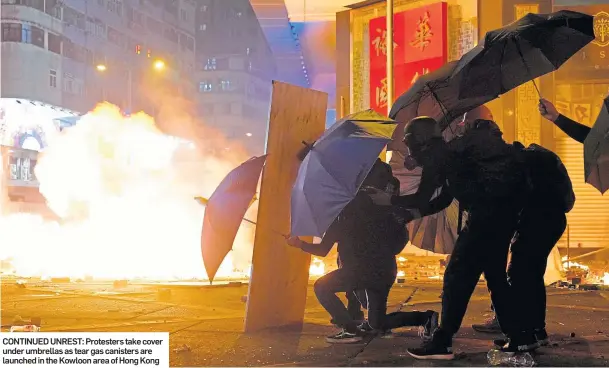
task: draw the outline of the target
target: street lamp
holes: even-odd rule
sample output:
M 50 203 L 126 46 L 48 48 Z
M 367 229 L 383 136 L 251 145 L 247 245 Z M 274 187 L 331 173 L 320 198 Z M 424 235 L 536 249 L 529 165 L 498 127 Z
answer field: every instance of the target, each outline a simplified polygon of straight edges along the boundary
M 153 68 L 158 71 L 162 71 L 164 70 L 166 66 L 164 61 L 160 60 L 156 60 L 153 64 Z
M 127 95 L 128 93 L 127 109 L 131 115 L 132 111 L 132 81 L 133 83 L 132 76 L 132 70 L 128 68 L 127 75 L 127 90 L 128 88 Z M 153 69 L 157 71 L 161 71 L 165 70 L 166 66 L 165 62 L 159 59 L 154 61 L 152 65 Z M 95 69 L 100 72 L 104 72 L 107 70 L 107 66 L 104 64 L 98 64 Z

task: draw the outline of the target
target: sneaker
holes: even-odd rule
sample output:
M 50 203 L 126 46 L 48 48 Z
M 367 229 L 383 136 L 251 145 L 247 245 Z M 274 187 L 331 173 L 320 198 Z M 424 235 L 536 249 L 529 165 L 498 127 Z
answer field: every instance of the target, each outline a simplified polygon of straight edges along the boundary
M 368 321 L 364 321 L 363 323 L 358 326 L 358 327 L 363 333 L 368 334 L 375 333 L 381 338 L 386 339 L 393 338 L 394 336 L 392 331 L 390 330 L 386 330 L 380 331 L 375 329 L 371 327 Z
M 433 334 L 439 325 L 439 313 L 432 311 L 428 311 L 429 316 L 425 324 L 419 327 L 419 335 L 424 341 L 428 341 L 432 339 Z
M 393 339 L 395 336 L 392 330 L 384 330 L 379 333 L 379 337 L 383 339 Z
M 495 314 L 493 317 L 486 320 L 484 324 L 473 324 L 472 327 L 475 331 L 485 333 L 501 333 L 501 329 L 498 321 Z
M 372 328 L 367 320 L 365 320 L 360 324 L 358 325 L 358 329 L 365 333 L 369 333 L 374 331 L 374 329 Z
M 547 332 L 545 328 L 541 329 L 535 330 L 534 334 L 539 346 L 548 346 L 549 344 L 549 338 Z
M 507 338 L 500 338 L 502 339 L 497 339 L 493 340 L 494 345 L 498 348 L 503 348 L 509 343 L 509 339 Z
M 336 334 L 326 337 L 326 342 L 334 344 L 343 344 L 356 343 L 362 341 L 363 337 L 361 332 L 355 333 L 351 333 L 343 329 L 343 330 Z
M 407 349 L 408 354 L 416 359 L 423 360 L 452 360 L 456 358 L 452 350 L 452 347 L 441 344 L 433 340 L 430 341 L 425 342 L 418 348 L 411 348 Z
M 536 350 L 539 346 L 538 342 L 533 334 L 524 334 L 517 337 L 509 339 L 509 342 L 502 347 L 500 347 L 500 350 L 506 353 L 517 353 L 530 352 Z

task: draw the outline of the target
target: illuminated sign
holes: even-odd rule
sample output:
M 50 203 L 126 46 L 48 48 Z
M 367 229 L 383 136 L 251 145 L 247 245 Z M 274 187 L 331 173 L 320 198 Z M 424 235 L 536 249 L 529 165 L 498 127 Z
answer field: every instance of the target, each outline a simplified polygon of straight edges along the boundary
M 604 11 L 600 11 L 594 15 L 594 31 L 596 39 L 592 41 L 592 43 L 601 47 L 606 47 L 609 43 L 609 13 Z
M 405 92 L 419 77 L 439 68 L 447 61 L 447 2 L 441 2 L 394 14 L 394 98 Z M 386 59 L 387 45 L 387 38 L 386 17 L 379 17 L 370 20 L 369 27 L 370 87 L 369 92 L 371 108 L 382 114 L 387 114 L 387 108 L 388 104 Z

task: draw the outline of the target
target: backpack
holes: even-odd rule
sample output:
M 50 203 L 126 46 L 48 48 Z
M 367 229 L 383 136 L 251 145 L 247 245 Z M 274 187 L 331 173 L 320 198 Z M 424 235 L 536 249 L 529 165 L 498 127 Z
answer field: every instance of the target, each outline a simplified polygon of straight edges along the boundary
M 525 148 L 518 141 L 514 144 L 519 146 L 523 149 L 528 169 L 528 173 L 531 186 L 531 199 L 545 206 L 556 206 L 566 213 L 570 212 L 574 206 L 576 200 L 571 179 L 563 163 L 557 154 L 537 144 L 532 144 Z
M 478 120 L 466 129 L 462 135 L 448 142 L 449 147 L 455 158 L 451 170 L 455 174 L 452 181 L 449 177 L 448 184 L 455 197 L 459 202 L 462 209 L 467 210 L 476 205 L 480 205 L 497 200 L 504 200 L 517 197 L 521 193 L 528 191 L 525 159 L 521 150 L 505 142 L 496 123 L 486 120 Z

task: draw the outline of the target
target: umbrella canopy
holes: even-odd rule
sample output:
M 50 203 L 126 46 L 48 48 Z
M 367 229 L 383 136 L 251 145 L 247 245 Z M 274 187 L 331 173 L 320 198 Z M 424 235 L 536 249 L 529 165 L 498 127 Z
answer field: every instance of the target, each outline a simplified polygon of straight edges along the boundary
M 595 123 L 584 141 L 584 165 L 586 182 L 590 184 L 599 190 L 603 195 L 609 188 L 609 96 L 604 99 L 602 107 Z
M 255 195 L 260 175 L 267 155 L 250 159 L 233 170 L 223 179 L 210 198 L 205 203 L 206 209 L 203 221 L 201 240 L 202 257 L 209 280 L 213 280 L 222 262 L 232 247 L 242 220 Z
M 68 117 L 63 117 L 55 119 L 54 119 L 59 127 L 60 131 L 68 127 L 72 127 L 73 126 L 80 120 L 82 116 L 66 116 Z
M 382 150 L 390 140 L 396 126 L 395 122 L 371 110 L 367 110 L 349 116 L 337 122 L 324 133 L 320 139 L 315 142 L 301 164 L 292 192 L 291 201 L 291 236 L 312 236 L 321 237 L 344 208 L 355 196 Z
M 433 215 L 411 221 L 407 226 L 409 233 L 411 244 L 421 249 L 440 254 L 451 254 L 458 235 L 458 225 L 459 207 L 458 203 L 455 199 L 449 207 L 442 211 Z M 403 161 L 404 157 L 402 153 L 398 152 L 394 152 L 390 162 L 394 174 L 400 181 L 400 195 L 414 194 L 418 189 L 421 177 L 421 167 L 414 170 L 408 170 L 404 168 Z M 433 198 L 442 193 L 439 189 Z
M 497 97 L 497 95 L 492 95 L 470 98 L 458 98 L 462 74 L 455 74 L 455 68 L 459 65 L 457 61 L 451 61 L 440 68 L 419 78 L 414 85 L 398 98 L 393 105 L 389 117 L 403 124 L 418 116 L 430 116 L 439 122 L 443 130 L 455 119 L 467 112 Z
M 565 10 L 548 14 L 529 14 L 505 27 L 487 33 L 482 44 L 471 50 L 462 57 L 454 71 L 455 75 L 460 74 L 461 82 L 459 98 L 472 98 L 491 95 L 500 95 L 518 86 L 557 69 L 574 54 L 594 39 L 593 17 L 586 14 Z

